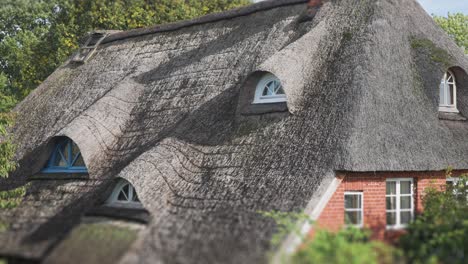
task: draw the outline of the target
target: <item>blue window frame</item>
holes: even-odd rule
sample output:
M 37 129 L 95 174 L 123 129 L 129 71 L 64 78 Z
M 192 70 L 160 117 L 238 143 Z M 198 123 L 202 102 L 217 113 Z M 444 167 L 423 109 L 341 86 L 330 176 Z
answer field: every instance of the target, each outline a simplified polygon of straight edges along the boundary
M 45 167 L 41 172 L 48 173 L 87 173 L 87 169 L 80 151 L 77 145 L 70 139 L 66 137 L 62 137 L 58 139 L 53 151 Z

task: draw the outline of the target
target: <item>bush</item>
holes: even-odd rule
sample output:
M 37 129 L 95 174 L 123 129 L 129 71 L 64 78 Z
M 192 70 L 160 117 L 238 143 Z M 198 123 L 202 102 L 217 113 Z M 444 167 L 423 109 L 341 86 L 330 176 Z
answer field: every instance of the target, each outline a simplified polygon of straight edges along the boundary
M 468 198 L 467 177 L 463 176 L 453 187 L 449 187 L 445 190 L 438 190 L 435 188 L 429 188 L 425 190 L 426 193 L 423 199 L 424 212 L 416 218 L 414 222 L 409 225 L 407 234 L 400 238 L 400 244 L 408 260 L 412 263 L 468 263 L 466 252 L 468 252 Z
M 400 255 L 399 251 L 391 247 L 380 242 L 370 240 L 370 231 L 353 228 L 348 228 L 335 233 L 323 230 L 319 230 L 312 239 L 303 246 L 292 258 L 292 263 L 301 264 L 317 263 L 352 264 L 395 263 L 399 262 Z

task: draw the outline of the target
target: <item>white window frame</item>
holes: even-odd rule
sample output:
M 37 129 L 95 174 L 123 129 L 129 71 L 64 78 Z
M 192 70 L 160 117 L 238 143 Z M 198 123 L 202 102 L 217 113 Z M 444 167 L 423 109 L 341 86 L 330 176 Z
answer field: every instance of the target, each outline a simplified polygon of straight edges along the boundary
M 364 195 L 362 191 L 347 191 L 345 192 L 344 193 L 344 197 L 345 199 L 347 195 L 356 195 L 360 196 L 360 200 L 361 202 L 360 207 L 362 208 L 358 209 L 350 209 L 346 208 L 346 198 L 344 201 L 344 213 L 346 216 L 346 212 L 359 212 L 360 210 L 361 219 L 361 223 L 356 225 L 357 224 L 346 224 L 346 226 L 351 226 L 361 228 L 364 226 L 364 213 L 363 215 L 364 209 Z
M 143 208 L 141 202 L 138 202 L 132 201 L 134 193 L 135 194 L 136 194 L 136 190 L 135 189 L 131 183 L 123 179 L 120 179 L 114 188 L 111 194 L 106 203 L 108 205 L 113 207 L 117 207 L 132 208 L 139 209 Z M 129 194 L 128 201 L 122 201 L 118 200 L 118 197 L 123 187 L 128 184 L 129 186 Z
M 446 178 L 446 180 L 447 184 L 449 182 L 451 182 L 455 185 L 458 183 L 459 179 L 458 177 L 450 177 Z
M 385 190 L 385 208 L 386 206 L 386 201 L 387 197 L 396 197 L 396 207 L 394 210 L 390 210 L 386 209 L 385 219 L 387 219 L 387 213 L 396 212 L 396 221 L 395 225 L 390 225 L 386 224 L 386 229 L 404 229 L 408 224 L 401 224 L 401 212 L 406 212 L 411 211 L 411 217 L 410 221 L 414 220 L 415 209 L 414 198 L 414 182 L 413 178 L 390 178 L 386 180 L 386 185 L 389 182 L 396 182 L 396 195 L 387 195 Z M 400 198 L 402 197 L 400 187 L 402 181 L 411 181 L 410 188 L 411 192 L 410 195 L 403 195 L 406 196 L 410 196 L 411 198 L 410 205 L 411 203 L 411 209 L 401 209 L 401 204 Z M 386 191 L 387 186 L 384 187 Z
M 285 102 L 287 101 L 286 94 L 282 94 L 265 96 L 262 95 L 265 87 L 269 82 L 274 81 L 278 81 L 281 85 L 281 81 L 274 75 L 270 73 L 268 73 L 263 76 L 258 83 L 256 87 L 254 99 L 253 104 L 275 103 Z M 284 86 L 283 89 L 284 91 Z
M 446 185 L 447 183 L 447 186 L 450 181 L 454 187 L 455 186 L 459 184 L 457 183 L 461 180 L 460 179 L 459 177 L 449 177 L 447 178 L 446 179 Z M 453 190 L 453 194 L 456 195 L 458 195 L 458 192 L 455 190 Z M 466 182 L 466 185 L 468 185 L 468 182 Z M 468 194 L 468 189 L 467 191 L 467 196 Z
M 442 112 L 448 112 L 457 113 L 459 112 L 457 108 L 457 93 L 456 80 L 455 76 L 452 71 L 447 71 L 444 75 L 439 87 L 439 111 Z M 453 104 L 443 102 L 442 103 L 440 94 L 444 92 L 445 98 L 450 98 L 450 89 L 449 85 L 453 85 Z M 452 78 L 452 82 L 446 82 L 450 75 Z M 441 92 L 441 88 L 443 84 L 443 89 Z

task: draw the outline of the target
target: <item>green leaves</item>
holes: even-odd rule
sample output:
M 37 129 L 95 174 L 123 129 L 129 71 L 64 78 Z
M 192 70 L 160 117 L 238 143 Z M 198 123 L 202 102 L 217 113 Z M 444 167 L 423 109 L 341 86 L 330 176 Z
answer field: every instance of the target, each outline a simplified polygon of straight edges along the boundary
M 263 217 L 270 218 L 275 221 L 276 225 L 276 233 L 272 236 L 271 243 L 273 247 L 279 246 L 281 242 L 288 234 L 292 232 L 299 237 L 303 238 L 300 232 L 300 227 L 301 228 L 300 224 L 306 222 L 312 224 L 313 222 L 307 214 L 300 212 L 292 212 L 270 211 L 259 211 L 258 213 L 262 215 Z
M 453 186 L 449 186 L 445 189 L 429 188 L 425 190 L 425 195 L 423 199 L 424 211 L 407 229 L 408 233 L 400 239 L 401 246 L 404 251 L 409 261 L 417 263 L 466 263 L 468 248 L 468 238 L 466 235 L 468 232 L 468 188 L 467 184 L 468 180 L 467 176 L 461 176 L 459 180 Z M 449 169 L 447 176 L 452 175 Z
M 353 228 L 347 228 L 335 233 L 323 230 L 318 230 L 313 239 L 309 240 L 301 249 L 296 252 L 292 259 L 292 263 L 301 264 L 315 263 L 358 264 L 367 263 L 371 264 L 384 263 L 396 263 L 401 256 L 399 251 L 380 242 L 370 240 L 370 231 Z
M 12 190 L 1 192 L 0 193 L 0 201 L 4 201 L 12 199 L 22 198 L 26 193 L 26 186 L 23 186 Z
M 448 17 L 434 16 L 434 19 L 438 25 L 442 27 L 455 41 L 460 47 L 464 48 L 465 51 L 468 55 L 468 16 L 461 13 L 454 14 L 448 14 Z

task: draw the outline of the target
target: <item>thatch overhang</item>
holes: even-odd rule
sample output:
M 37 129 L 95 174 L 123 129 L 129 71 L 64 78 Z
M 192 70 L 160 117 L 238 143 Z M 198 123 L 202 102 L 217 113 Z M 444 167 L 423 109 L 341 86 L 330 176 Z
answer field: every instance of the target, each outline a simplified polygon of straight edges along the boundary
M 0 214 L 0 220 L 12 222 L 10 230 L 0 234 L 0 254 L 36 259 L 44 258 L 81 220 L 82 215 L 103 203 L 117 177 L 125 178 L 134 185 L 144 206 L 150 212 L 151 220 L 123 261 L 129 263 L 255 263 L 263 261 L 274 226 L 272 221 L 259 216 L 258 210 L 302 210 L 308 202 L 322 195 L 322 186 L 333 178 L 335 170 L 358 171 L 416 171 L 441 170 L 450 165 L 457 169 L 468 169 L 468 125 L 464 122 L 438 119 L 438 85 L 445 69 L 454 66 L 459 82 L 459 111 L 468 116 L 467 75 L 468 61 L 461 51 L 415 1 L 402 0 L 326 1 L 313 19 L 303 19 L 307 8 L 306 1 L 281 0 L 264 2 L 241 9 L 181 23 L 113 34 L 107 37 L 85 65 L 65 63 L 17 107 L 18 117 L 14 131 L 18 146 L 19 170 L 9 179 L 0 181 L 2 190 L 21 186 L 39 172 L 50 154 L 54 137 L 67 136 L 80 146 L 89 173 L 88 178 L 76 180 L 53 179 L 32 181 L 24 200 L 17 209 Z M 282 80 L 288 99 L 288 110 L 261 114 L 243 114 L 241 100 L 245 100 L 246 83 L 258 71 L 272 72 Z

